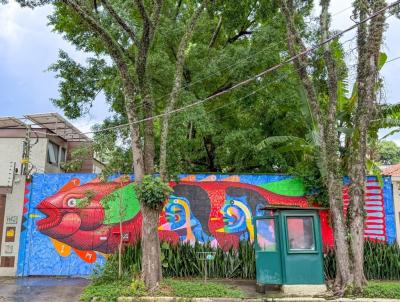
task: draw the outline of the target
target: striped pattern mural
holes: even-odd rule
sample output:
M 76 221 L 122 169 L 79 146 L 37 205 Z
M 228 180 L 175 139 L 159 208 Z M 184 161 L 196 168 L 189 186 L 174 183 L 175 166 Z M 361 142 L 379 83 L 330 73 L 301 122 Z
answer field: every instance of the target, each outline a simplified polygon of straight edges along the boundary
M 366 183 L 365 194 L 366 202 L 365 209 L 366 213 L 365 228 L 365 238 L 379 240 L 383 241 L 387 241 L 386 227 L 385 220 L 385 212 L 384 203 L 383 192 L 382 188 L 377 180 L 373 178 L 368 178 Z M 346 211 L 349 204 L 349 188 L 347 184 L 343 189 L 343 195 L 344 207 Z

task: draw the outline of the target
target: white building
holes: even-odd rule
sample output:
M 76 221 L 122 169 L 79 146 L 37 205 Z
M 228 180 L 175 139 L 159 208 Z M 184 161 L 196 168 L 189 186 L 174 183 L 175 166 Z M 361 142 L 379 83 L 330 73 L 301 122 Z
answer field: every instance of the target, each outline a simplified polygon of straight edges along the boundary
M 63 173 L 62 163 L 70 159 L 71 151 L 76 148 L 91 144 L 90 139 L 57 113 L 27 115 L 23 121 L 13 117 L 6 117 L 0 118 L 0 276 L 14 276 L 16 272 L 16 266 L 18 262 L 19 236 L 21 229 L 26 178 L 35 173 Z M 91 155 L 84 160 L 81 169 L 75 172 L 100 173 L 103 165 Z

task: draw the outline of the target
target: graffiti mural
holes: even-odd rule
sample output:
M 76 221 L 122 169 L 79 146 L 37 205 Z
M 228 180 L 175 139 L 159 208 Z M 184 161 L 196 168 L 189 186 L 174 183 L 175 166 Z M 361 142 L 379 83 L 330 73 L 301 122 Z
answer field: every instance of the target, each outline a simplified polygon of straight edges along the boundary
M 115 177 L 107 182 L 102 182 L 93 174 L 36 174 L 27 186 L 18 265 L 18 275 L 89 275 L 96 264 L 103 264 L 108 255 L 117 249 L 121 236 L 125 244 L 131 244 L 140 239 L 141 220 L 140 206 L 136 196 L 132 177 Z M 262 208 L 268 205 L 290 205 L 307 208 L 308 203 L 304 196 L 304 188 L 300 181 L 285 175 L 200 175 L 182 175 L 179 182 L 170 182 L 173 192 L 165 203 L 160 217 L 159 232 L 161 240 L 192 244 L 196 242 L 205 243 L 227 249 L 238 246 L 241 240 L 254 240 L 254 227 L 252 218 L 257 215 L 262 215 Z M 324 245 L 333 245 L 332 231 L 329 226 L 329 214 L 323 211 L 320 216 Z M 266 247 L 273 248 L 275 240 L 271 231 L 263 239 Z M 122 234 L 120 234 L 120 221 L 122 225 Z

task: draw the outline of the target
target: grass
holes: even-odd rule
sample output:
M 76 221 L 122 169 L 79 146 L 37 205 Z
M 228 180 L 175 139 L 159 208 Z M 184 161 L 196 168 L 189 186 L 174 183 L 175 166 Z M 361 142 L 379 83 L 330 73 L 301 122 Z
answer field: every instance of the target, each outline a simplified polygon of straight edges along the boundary
M 140 292 L 131 286 L 131 280 L 116 280 L 105 283 L 91 283 L 85 287 L 80 297 L 80 301 L 90 302 L 95 296 L 99 302 L 108 302 L 117 301 L 117 298 L 121 296 L 137 296 Z
M 209 297 L 241 298 L 243 298 L 243 293 L 235 287 L 220 283 L 210 281 L 206 283 L 204 281 L 195 279 L 191 280 L 165 279 L 162 284 L 160 289 L 159 296 L 171 296 L 188 298 Z
M 228 285 L 210 281 L 206 283 L 199 279 L 187 279 L 183 280 L 177 279 L 164 279 L 156 295 L 161 296 L 171 296 L 183 298 L 212 297 L 239 298 L 243 298 L 243 293 L 235 287 Z M 123 279 L 119 280 L 102 282 L 91 282 L 83 291 L 80 298 L 81 301 L 90 302 L 95 296 L 99 302 L 108 302 L 117 301 L 117 297 L 126 296 L 135 297 L 146 296 L 146 293 L 143 282 L 137 279 L 130 280 L 128 279 Z
M 368 298 L 381 298 L 396 299 L 400 299 L 400 282 L 398 281 L 369 281 L 367 286 L 365 287 L 362 296 Z

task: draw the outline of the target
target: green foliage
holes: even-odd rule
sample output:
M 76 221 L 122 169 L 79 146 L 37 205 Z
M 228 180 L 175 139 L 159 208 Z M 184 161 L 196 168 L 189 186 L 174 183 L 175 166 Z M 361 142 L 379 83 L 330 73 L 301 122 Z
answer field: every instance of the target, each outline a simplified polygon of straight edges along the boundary
M 61 164 L 61 168 L 66 172 L 76 172 L 82 169 L 83 162 L 88 159 L 91 159 L 93 156 L 93 146 L 84 144 L 83 145 L 76 148 L 72 149 L 71 154 L 70 152 L 71 159 Z
M 208 277 L 222 279 L 227 278 L 248 279 L 253 280 L 256 278 L 255 255 L 253 244 L 242 240 L 237 250 L 233 249 L 224 252 L 221 248 L 214 249 L 206 245 L 196 244 L 193 246 L 186 244 L 179 244 L 175 245 L 164 242 L 161 246 L 162 252 L 162 262 L 163 276 L 169 278 L 197 278 L 204 277 L 204 265 L 207 265 Z M 400 280 L 400 249 L 397 244 L 389 245 L 385 243 L 366 241 L 365 246 L 364 264 L 366 277 L 370 280 Z M 136 244 L 125 248 L 122 254 L 123 279 L 129 279 L 133 276 L 137 276 L 140 271 L 141 265 L 141 254 L 140 241 Z M 93 284 L 113 283 L 118 279 L 118 256 L 116 254 L 111 256 L 103 267 L 97 267 L 92 276 L 92 280 Z M 335 254 L 333 250 L 328 250 L 325 255 L 324 260 L 324 270 L 326 279 L 331 280 L 335 278 L 336 271 Z M 208 252 L 212 251 L 216 252 L 214 260 L 205 262 L 199 259 L 197 252 Z
M 121 279 L 108 282 L 100 283 L 92 283 L 85 287 L 80 297 L 80 301 L 91 302 L 96 296 L 96 301 L 105 302 L 110 302 L 117 301 L 117 298 L 121 296 L 139 296 L 143 295 L 143 286 L 139 286 L 135 283 L 133 283 L 128 279 Z
M 384 165 L 391 165 L 395 164 L 400 163 L 400 147 L 395 143 L 391 141 L 380 141 L 378 144 L 378 154 L 377 158 L 380 163 Z
M 369 241 L 365 241 L 364 248 L 364 269 L 365 275 L 368 280 L 400 280 L 400 247 L 396 244 L 391 245 L 384 243 Z M 327 279 L 333 279 L 336 274 L 336 265 L 334 257 L 335 254 L 333 250 L 329 250 L 325 257 L 325 275 Z
M 154 210 L 161 210 L 164 202 L 172 191 L 171 187 L 159 177 L 157 177 L 150 175 L 146 175 L 140 183 L 136 184 L 135 188 L 138 198 L 143 206 L 147 207 Z
M 215 249 L 207 245 L 199 244 L 192 246 L 188 244 L 169 244 L 165 242 L 161 244 L 163 276 L 175 278 L 194 278 L 203 277 L 204 273 L 204 265 L 207 265 L 208 277 L 213 278 L 228 278 L 251 279 L 255 279 L 255 256 L 253 244 L 243 241 L 240 244 L 238 249 L 232 249 L 225 251 L 219 248 Z M 123 276 L 131 276 L 137 274 L 141 268 L 141 251 L 140 242 L 124 248 L 122 255 Z M 109 282 L 118 278 L 118 255 L 115 254 L 111 256 L 103 267 L 97 267 L 93 272 L 92 279 L 94 283 Z M 212 251 L 216 252 L 214 260 L 206 263 L 198 258 L 197 252 L 206 252 Z
M 301 179 L 303 183 L 304 187 L 305 195 L 310 203 L 315 203 L 321 206 L 329 207 L 328 195 L 324 181 L 320 170 L 315 163 L 317 161 L 314 157 L 310 157 L 308 161 L 301 161 L 297 163 L 294 167 L 289 169 L 290 174 Z
M 363 291 L 362 294 L 363 297 L 372 298 L 379 298 L 396 299 L 400 299 L 400 282 L 374 281 L 370 281 Z
M 94 197 L 95 193 L 92 191 L 88 190 L 84 192 L 85 197 L 80 199 L 77 199 L 76 206 L 79 208 L 84 208 L 90 204 L 92 198 Z
M 221 283 L 211 282 L 204 283 L 204 280 L 185 280 L 167 279 L 162 282 L 160 289 L 159 295 L 164 296 L 170 296 L 190 298 L 205 297 L 213 297 L 236 298 L 243 298 L 243 293 L 239 290 L 231 286 L 226 285 Z
M 263 138 L 276 135 L 289 135 L 304 138 L 306 121 L 299 113 L 300 101 L 297 78 L 291 67 L 286 66 L 258 82 L 202 105 L 172 116 L 170 131 L 168 162 L 169 174 L 191 172 L 219 171 L 230 172 L 287 172 L 288 167 L 299 161 L 299 155 L 292 152 L 282 153 L 272 147 L 259 150 L 255 147 Z M 237 82 L 281 61 L 286 48 L 285 28 L 282 16 L 277 13 L 278 7 L 277 3 L 265 0 L 214 2 L 207 7 L 208 13 L 201 16 L 186 56 L 183 88 L 180 92 L 177 106 L 183 106 L 222 90 Z M 113 116 L 97 126 L 96 130 L 127 123 L 120 73 L 99 36 L 90 31 L 87 25 L 63 3 L 57 1 L 49 23 L 52 28 L 89 57 L 85 63 L 75 61 L 62 50 L 59 54 L 59 59 L 49 68 L 60 78 L 59 97 L 53 102 L 70 117 L 77 117 L 86 114 L 91 108 L 98 93 L 104 94 Z M 197 1 L 186 1 L 179 7 L 172 1 L 165 1 L 159 27 L 148 56 L 148 72 L 152 95 L 155 103 L 153 115 L 163 112 L 174 76 L 177 47 L 188 19 L 197 5 Z M 96 151 L 108 163 L 107 168 L 111 174 L 117 172 L 125 173 L 132 170 L 132 159 L 128 126 L 95 135 Z M 137 48 L 110 18 L 104 9 L 96 14 L 96 18 L 121 46 L 129 59 L 128 63 L 133 70 L 137 56 Z M 141 35 L 142 21 L 135 6 L 123 1 L 113 1 L 114 9 Z M 300 16 L 308 16 L 312 9 L 312 1 L 298 3 Z M 159 143 L 160 121 L 155 121 L 156 148 Z M 301 17 L 296 21 L 304 34 L 309 34 Z M 137 105 L 139 116 L 143 116 L 140 96 L 138 94 Z

